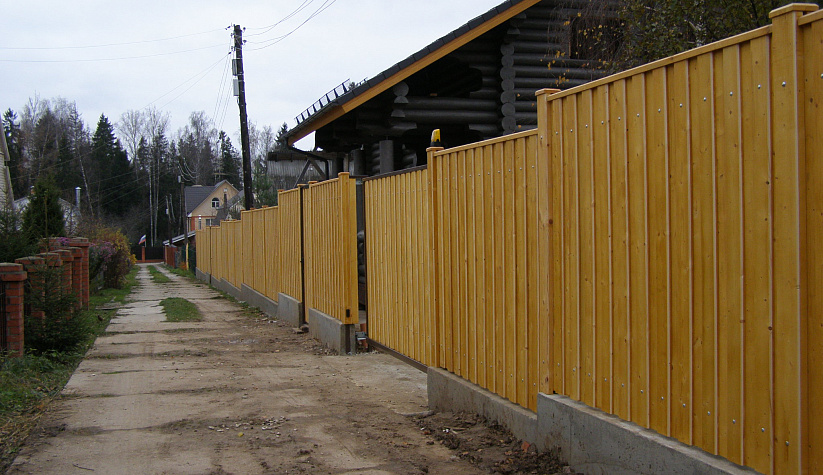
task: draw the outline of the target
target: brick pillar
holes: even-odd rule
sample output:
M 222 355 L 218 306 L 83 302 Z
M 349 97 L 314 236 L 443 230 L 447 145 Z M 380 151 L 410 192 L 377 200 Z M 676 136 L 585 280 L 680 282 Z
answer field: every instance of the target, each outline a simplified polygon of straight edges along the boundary
M 62 263 L 60 255 L 55 252 L 39 253 L 38 256 L 44 258 L 46 266 L 49 270 L 57 275 L 57 282 L 54 282 L 54 286 L 55 290 L 60 288 L 62 285 L 62 271 L 61 267 Z M 45 287 L 43 290 L 46 291 Z
M 34 301 L 43 301 L 43 278 L 42 273 L 46 266 L 45 258 L 35 256 L 30 256 L 23 258 L 17 259 L 16 263 L 20 264 L 27 273 L 30 286 L 29 293 L 30 304 L 29 317 L 44 319 L 45 315 L 43 310 L 38 307 Z
M 73 253 L 68 249 L 57 249 L 53 252 L 60 255 L 62 272 L 61 277 L 61 288 L 65 295 L 73 294 L 73 284 L 72 280 L 73 268 L 73 259 L 74 261 Z
M 5 315 L 0 315 L 0 324 L 6 325 L 7 346 L 8 354 L 13 357 L 21 357 L 24 352 L 24 315 L 23 311 L 24 301 L 24 285 L 27 275 L 21 264 L 0 263 L 0 279 L 5 287 Z
M 83 291 L 82 286 L 82 270 L 83 262 L 82 260 L 83 254 L 81 249 L 77 247 L 69 247 L 68 250 L 72 252 L 73 259 L 72 264 L 72 292 L 76 299 L 76 303 L 75 308 L 79 310 L 83 307 L 82 295 Z
M 79 248 L 82 254 L 81 263 L 82 261 L 82 267 L 80 276 L 82 292 L 80 299 L 83 308 L 88 309 L 89 305 L 90 278 L 89 273 L 89 248 L 91 244 L 86 238 L 72 238 L 71 245 L 76 248 Z

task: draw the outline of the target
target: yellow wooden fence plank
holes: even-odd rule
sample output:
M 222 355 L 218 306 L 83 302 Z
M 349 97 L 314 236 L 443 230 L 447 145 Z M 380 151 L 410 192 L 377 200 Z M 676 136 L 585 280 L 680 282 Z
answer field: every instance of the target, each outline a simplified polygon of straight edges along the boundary
M 691 144 L 690 137 L 692 126 L 688 96 L 690 85 L 689 71 L 686 62 L 678 62 L 671 66 L 667 87 L 668 131 L 669 141 L 668 146 L 669 164 L 668 177 L 670 201 L 670 305 L 671 311 L 669 335 L 671 356 L 671 363 L 669 409 L 671 416 L 671 435 L 681 441 L 692 444 L 692 408 L 693 404 L 692 381 L 692 320 L 692 273 L 691 184 Z
M 609 104 L 608 84 L 592 90 L 592 117 L 588 125 L 592 139 L 592 181 L 594 206 L 592 210 L 593 270 L 593 280 L 594 362 L 592 373 L 594 392 L 594 406 L 613 414 L 612 399 L 612 358 L 613 352 L 612 341 L 612 287 L 613 279 L 611 266 L 612 240 L 611 220 L 612 210 L 609 174 L 610 170 L 610 146 L 607 120 Z
M 715 262 L 714 241 L 715 237 L 714 210 L 715 197 L 713 184 L 714 178 L 714 103 L 711 53 L 695 58 L 690 64 L 690 90 L 689 105 L 692 127 L 691 143 L 692 207 L 692 231 L 694 238 L 692 242 L 693 268 L 692 278 L 694 319 L 692 348 L 693 354 L 692 368 L 694 381 L 692 411 L 694 444 L 711 453 L 716 453 L 715 427 L 717 415 L 715 393 L 715 341 L 716 337 L 715 302 L 715 281 L 714 274 Z
M 628 144 L 628 182 L 630 257 L 630 313 L 631 350 L 630 370 L 631 378 L 630 399 L 631 419 L 642 426 L 649 427 L 649 347 L 648 256 L 648 229 L 647 173 L 646 138 L 647 134 L 646 117 L 645 75 L 639 75 L 629 79 L 627 83 L 627 109 L 625 118 L 618 116 L 618 122 L 626 121 Z
M 612 377 L 613 413 L 624 419 L 629 419 L 630 353 L 629 349 L 630 323 L 628 312 L 629 289 L 628 226 L 628 196 L 627 164 L 628 158 L 626 128 L 622 119 L 626 114 L 626 81 L 622 80 L 610 86 L 608 113 L 606 119 L 610 144 L 610 166 L 609 175 L 610 183 L 612 252 L 611 261 L 613 281 L 611 310 L 613 325 L 612 347 L 614 356 Z
M 804 29 L 805 65 L 806 82 L 805 87 L 805 144 L 807 157 L 819 157 L 806 161 L 806 250 L 806 274 L 804 283 L 807 290 L 806 326 L 804 330 L 808 339 L 806 361 L 808 372 L 806 383 L 808 394 L 808 416 L 807 425 L 809 429 L 807 469 L 809 473 L 823 473 L 823 432 L 811 429 L 823 426 L 823 367 L 820 363 L 823 359 L 823 217 L 823 160 L 818 159 L 823 156 L 823 117 L 820 113 L 823 93 L 823 21 L 816 21 Z

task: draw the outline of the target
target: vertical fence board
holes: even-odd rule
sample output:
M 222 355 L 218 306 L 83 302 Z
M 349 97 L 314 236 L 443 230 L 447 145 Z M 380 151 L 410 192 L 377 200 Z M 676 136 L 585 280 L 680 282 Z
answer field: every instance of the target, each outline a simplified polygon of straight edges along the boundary
M 692 209 L 692 246 L 693 262 L 692 283 L 693 313 L 692 368 L 694 384 L 692 397 L 693 443 L 712 453 L 716 453 L 715 432 L 717 414 L 715 396 L 715 287 L 714 268 L 715 264 L 714 241 L 714 154 L 713 111 L 712 56 L 707 53 L 690 62 L 690 87 L 689 108 L 692 126 L 691 143 Z
M 806 447 L 809 458 L 807 466 L 809 473 L 823 473 L 823 432 L 811 428 L 823 426 L 823 367 L 820 363 L 823 359 L 823 159 L 823 144 L 820 139 L 823 135 L 823 115 L 820 110 L 823 96 L 823 22 L 817 21 L 804 28 L 805 66 L 806 128 L 805 143 L 807 156 L 805 189 L 806 193 L 806 242 L 807 256 L 805 283 L 808 290 L 805 329 L 808 340 L 805 364 L 809 372 L 807 376 L 809 438 Z
M 613 360 L 612 334 L 614 329 L 612 317 L 612 289 L 613 278 L 611 265 L 612 243 L 612 234 L 610 218 L 612 212 L 610 172 L 611 167 L 610 138 L 607 120 L 609 105 L 609 86 L 605 85 L 593 89 L 593 101 L 592 118 L 588 125 L 591 132 L 593 151 L 593 171 L 592 176 L 594 205 L 592 209 L 593 218 L 594 320 L 594 363 L 593 371 L 595 407 L 610 413 L 614 413 L 612 404 Z
M 691 275 L 692 263 L 691 194 L 690 136 L 692 127 L 688 97 L 688 71 L 686 62 L 678 62 L 671 67 L 671 73 L 668 77 L 668 107 L 669 165 L 668 178 L 670 193 L 670 287 L 671 327 L 669 333 L 671 357 L 670 393 L 668 397 L 671 415 L 671 436 L 688 443 L 692 443 L 692 316 L 692 282 Z
M 626 129 L 622 120 L 617 120 L 626 116 L 626 81 L 621 81 L 610 86 L 608 111 L 605 119 L 610 147 L 609 151 L 610 209 L 610 221 L 612 253 L 611 258 L 612 276 L 612 302 L 611 306 L 613 330 L 612 344 L 614 357 L 612 371 L 613 413 L 624 419 L 630 419 L 629 397 L 631 354 L 629 350 L 630 331 L 629 308 L 629 278 L 630 272 L 628 252 L 628 191 L 627 168 L 628 156 L 626 134 Z

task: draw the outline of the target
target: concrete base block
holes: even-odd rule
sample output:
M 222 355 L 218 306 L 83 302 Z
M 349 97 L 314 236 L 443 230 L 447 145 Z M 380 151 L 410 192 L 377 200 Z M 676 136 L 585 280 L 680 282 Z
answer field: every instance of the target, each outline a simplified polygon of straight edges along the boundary
M 296 328 L 301 326 L 303 322 L 303 303 L 284 293 L 278 293 L 278 318 Z
M 334 318 L 315 309 L 309 309 L 308 316 L 309 332 L 311 337 L 317 339 L 325 345 L 341 354 L 347 354 L 355 349 L 355 326 L 351 324 L 345 324 Z
M 241 292 L 243 296 L 242 300 L 243 300 L 250 305 L 259 309 L 267 315 L 275 318 L 278 314 L 278 303 L 272 300 L 248 286 L 242 283 L 241 288 Z
M 531 442 L 536 440 L 538 422 L 536 414 L 443 369 L 428 367 L 428 400 L 430 409 L 437 411 L 461 411 L 477 413 L 508 428 L 517 438 Z
M 535 442 L 540 450 L 560 448 L 562 456 L 576 473 L 594 474 L 752 474 L 757 472 L 706 452 L 632 423 L 627 422 L 564 396 L 542 394 L 538 395 L 538 438 Z
M 222 279 L 212 279 L 212 285 L 216 288 L 230 295 L 238 300 L 243 300 L 243 296 L 241 290 L 234 286 L 226 280 Z
M 198 268 L 196 268 L 195 271 L 196 278 L 201 281 L 205 282 L 209 284 L 211 283 L 211 275 L 202 271 Z

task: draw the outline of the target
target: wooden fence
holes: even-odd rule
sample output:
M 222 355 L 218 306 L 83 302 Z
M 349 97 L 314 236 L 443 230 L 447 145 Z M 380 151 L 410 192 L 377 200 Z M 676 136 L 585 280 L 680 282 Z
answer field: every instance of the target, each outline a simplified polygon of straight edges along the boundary
M 279 206 L 241 212 L 241 219 L 224 221 L 218 227 L 209 227 L 197 232 L 199 269 L 218 279 L 223 279 L 239 289 L 244 285 L 277 302 L 281 292 L 303 303 L 304 273 L 303 266 L 305 261 L 305 307 L 317 309 L 347 324 L 359 322 L 358 315 L 355 181 L 345 172 L 338 178 L 299 189 L 279 192 Z M 304 235 L 303 228 L 313 231 Z
M 791 5 L 772 12 L 772 25 L 564 92 L 543 91 L 538 95 L 539 129 L 463 147 L 429 151 L 428 168 L 365 182 L 365 205 L 370 337 L 423 363 L 442 367 L 532 410 L 538 393 L 559 393 L 765 473 L 823 473 L 823 388 L 823 135 L 823 12 L 811 5 Z M 306 255 L 308 305 L 346 321 L 345 309 L 356 309 L 355 238 L 353 187 L 344 176 L 305 189 L 304 237 L 299 234 L 299 208 L 287 212 L 281 193 L 280 227 L 291 233 L 289 259 L 298 259 L 301 238 Z M 206 242 L 233 249 L 234 232 L 210 234 Z M 218 273 L 233 265 L 211 255 L 209 266 Z M 318 289 L 342 289 L 336 302 L 328 302 Z M 299 204 L 299 190 L 288 197 Z
M 821 231 L 820 204 L 807 199 L 821 187 L 820 148 L 823 137 L 819 108 L 823 79 L 821 14 L 802 19 L 803 11 L 816 10 L 817 6 L 795 5 L 773 12 L 773 25 L 559 94 L 539 96 L 542 142 L 540 161 L 550 162 L 551 192 L 549 196 L 550 316 L 547 331 L 550 350 L 541 369 L 541 391 L 560 393 L 765 473 L 819 472 L 823 458 L 823 446 L 814 428 L 823 425 L 820 408 L 823 385 L 820 364 L 810 360 L 821 345 L 821 318 L 820 241 L 810 241 Z
M 440 340 L 434 306 L 434 270 L 431 251 L 428 179 L 428 169 L 420 169 L 385 177 L 364 181 L 364 203 L 366 226 L 366 252 L 369 328 L 370 338 L 428 366 L 440 367 L 438 345 Z
M 318 183 L 313 183 L 303 191 L 303 202 L 304 210 L 303 219 L 304 233 L 305 283 L 306 289 L 304 305 L 306 309 L 316 309 L 346 324 L 358 323 L 359 317 L 357 266 L 357 213 L 355 180 L 351 178 L 348 173 L 341 173 L 338 178 Z

